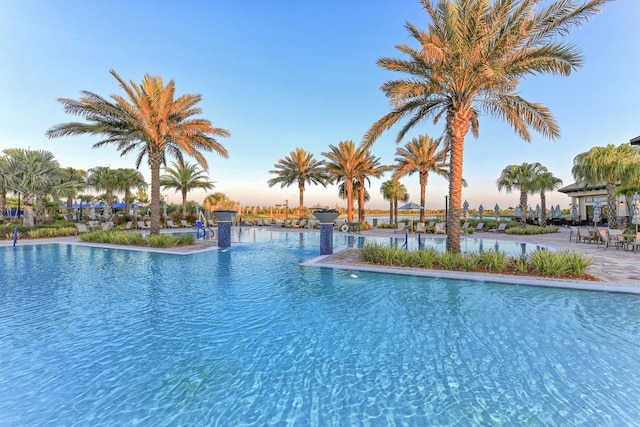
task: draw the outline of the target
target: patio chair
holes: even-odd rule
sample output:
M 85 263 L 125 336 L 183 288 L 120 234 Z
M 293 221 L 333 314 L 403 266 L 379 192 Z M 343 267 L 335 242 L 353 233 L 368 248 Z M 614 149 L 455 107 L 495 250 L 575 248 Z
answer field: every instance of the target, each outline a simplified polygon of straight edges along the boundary
M 111 222 L 106 222 L 101 225 L 101 230 L 103 231 L 107 231 L 112 229 L 113 227 L 113 223 Z
M 133 223 L 133 221 L 127 221 L 126 225 L 125 226 L 125 231 L 130 231 L 132 227 Z
M 399 222 L 397 225 L 396 230 L 395 228 L 394 233 L 401 233 L 405 231 L 406 224 L 403 222 Z
M 299 225 L 298 223 L 299 228 L 303 228 L 307 225 L 307 221 L 305 219 L 301 219 L 303 220 L 300 220 Z
M 476 232 L 483 231 L 484 227 L 484 223 L 483 222 L 479 222 L 481 223 L 478 223 L 475 229 Z
M 626 240 L 625 242 L 627 251 L 630 247 L 633 249 L 633 252 L 636 252 L 636 248 L 640 248 L 640 232 L 637 232 L 634 240 Z
M 434 233 L 437 234 L 446 234 L 446 224 L 443 222 L 439 223 L 437 223 L 435 224 Z
M 424 223 L 420 222 L 418 222 L 416 226 L 416 232 L 419 233 L 424 233 L 426 232 L 426 228 Z
M 150 229 L 150 228 L 145 221 L 137 221 L 137 225 L 138 229 Z
M 180 222 L 182 227 L 187 228 L 191 228 L 191 225 L 185 220 L 181 220 Z
M 465 222 L 460 229 L 461 233 L 468 234 L 469 232 L 469 223 L 467 222 Z
M 426 226 L 432 228 L 435 226 L 435 222 L 433 221 L 432 221 Z
M 257 222 L 257 226 L 264 226 L 264 223 L 262 219 L 258 219 Z
M 75 225 L 76 231 L 76 235 L 78 235 L 84 233 L 88 233 L 89 231 L 89 230 L 86 224 L 80 223 L 76 223 Z
M 624 242 L 616 239 L 612 239 L 607 230 L 598 230 L 599 238 L 597 244 L 598 249 L 601 244 L 605 246 L 605 251 L 612 243 L 617 250 L 623 247 Z
M 497 228 L 493 228 L 488 230 L 490 232 L 506 232 L 506 229 L 507 223 L 501 223 Z
M 178 226 L 171 220 L 167 220 L 166 223 L 168 228 L 178 228 Z
M 596 230 L 592 232 L 587 230 L 583 231 L 579 228 L 578 227 L 577 242 L 592 243 L 597 243 L 600 239 L 598 234 Z
M 574 226 L 570 226 L 569 228 L 570 230 L 569 241 L 571 241 L 573 237 L 574 233 L 576 236 L 576 242 L 578 242 L 579 230 L 579 228 Z

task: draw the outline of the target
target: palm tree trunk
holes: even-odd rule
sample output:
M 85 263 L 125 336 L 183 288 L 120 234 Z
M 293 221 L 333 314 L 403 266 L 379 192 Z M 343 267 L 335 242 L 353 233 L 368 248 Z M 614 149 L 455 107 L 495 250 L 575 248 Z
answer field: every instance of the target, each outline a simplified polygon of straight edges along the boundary
M 399 223 L 398 222 L 398 199 L 396 196 L 394 199 L 394 210 L 395 224 Z
M 520 196 L 521 221 L 522 226 L 525 226 L 526 224 L 527 208 L 527 204 L 528 200 L 527 193 L 526 191 L 521 191 Z
M 33 199 L 33 195 L 24 192 L 23 197 L 23 204 L 24 214 L 23 223 L 25 226 L 32 227 L 34 226 L 34 220 Z
M 304 184 L 299 184 L 299 220 L 302 220 L 304 216 L 304 191 L 305 189 Z
M 360 179 L 362 180 L 359 180 L 359 198 L 358 202 L 359 210 L 359 220 L 362 225 L 366 222 L 365 213 L 365 196 L 364 179 Z
M 6 202 L 6 193 L 4 192 L 0 192 L 0 221 L 4 221 L 4 210 Z
M 609 229 L 616 229 L 617 227 L 616 196 L 615 198 L 616 181 L 607 182 L 607 193 L 608 213 L 607 211 L 608 225 Z
M 182 201 L 182 215 L 186 220 L 187 212 L 187 190 L 188 189 L 185 188 L 181 189 Z
M 347 221 L 350 223 L 354 222 L 353 221 L 353 181 L 349 178 L 345 180 L 345 187 L 347 194 L 347 214 L 348 218 Z
M 392 224 L 394 223 L 393 218 L 393 198 L 394 197 L 390 198 L 390 204 L 389 211 L 390 219 L 389 223 Z
M 462 178 L 463 167 L 464 139 L 469 127 L 469 120 L 471 116 L 471 112 L 470 105 L 461 105 L 456 110 L 452 110 L 448 113 L 447 122 L 447 130 L 451 141 L 450 154 L 449 200 L 448 217 L 446 221 L 447 241 L 447 251 L 453 253 L 460 253 L 460 229 Z
M 38 193 L 35 198 L 36 202 L 35 217 L 35 222 L 41 225 L 44 221 L 44 194 L 40 193 Z
M 72 196 L 68 196 L 67 199 L 67 207 L 66 211 L 65 218 L 67 221 L 72 221 L 73 219 L 73 209 L 72 204 L 73 206 L 73 200 Z
M 547 225 L 546 224 L 546 196 L 544 191 L 540 191 L 541 203 L 541 221 L 540 225 L 543 226 Z
M 160 231 L 160 171 L 162 164 L 163 155 L 159 148 L 154 144 L 150 144 L 149 160 L 148 160 L 151 172 L 151 216 L 150 220 L 151 224 L 150 231 L 150 235 L 158 235 Z
M 425 212 L 426 192 L 426 188 L 428 181 L 428 174 L 426 173 L 420 172 L 420 189 L 421 193 L 420 206 L 421 206 L 420 213 L 420 223 L 425 223 Z

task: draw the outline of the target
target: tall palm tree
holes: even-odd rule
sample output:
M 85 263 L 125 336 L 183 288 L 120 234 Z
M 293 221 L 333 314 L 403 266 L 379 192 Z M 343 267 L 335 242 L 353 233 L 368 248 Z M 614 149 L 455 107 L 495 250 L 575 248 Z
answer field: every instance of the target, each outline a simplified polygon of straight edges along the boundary
M 214 188 L 213 182 L 209 180 L 208 176 L 204 170 L 199 169 L 198 165 L 187 162 L 172 162 L 173 167 L 165 168 L 165 173 L 160 178 L 160 185 L 164 190 L 173 189 L 177 192 L 181 192 L 182 200 L 182 214 L 186 219 L 187 211 L 187 194 L 194 189 L 204 189 L 206 190 Z
M 420 0 L 431 21 L 426 32 L 409 23 L 405 27 L 419 45 L 418 50 L 405 44 L 396 47 L 407 59 L 379 58 L 378 65 L 388 70 L 405 74 L 409 77 L 388 81 L 381 88 L 391 101 L 392 111 L 373 124 L 362 141 L 369 146 L 384 132 L 403 119 L 408 119 L 395 139 L 400 143 L 410 129 L 432 117 L 436 123 L 445 118 L 446 137 L 451 141 L 447 246 L 447 251 L 460 252 L 460 227 L 464 142 L 469 129 L 476 138 L 479 131 L 479 115 L 483 112 L 507 122 L 522 139 L 530 141 L 529 127 L 552 139 L 559 138 L 559 127 L 547 107 L 524 100 L 519 94 L 518 84 L 524 76 L 542 74 L 568 75 L 582 63 L 582 58 L 576 46 L 563 40 L 571 29 L 587 21 L 609 0 L 589 0 L 578 6 L 567 0 L 555 0 L 541 8 L 539 0 Z
M 216 210 L 234 210 L 236 207 L 236 202 L 232 201 L 228 196 L 220 192 L 215 193 L 207 196 L 204 201 L 204 208 L 209 212 Z
M 51 152 L 43 150 L 30 150 L 14 148 L 3 151 L 8 156 L 9 168 L 13 177 L 9 185 L 10 190 L 22 194 L 24 207 L 24 224 L 31 227 L 34 227 L 34 204 L 38 197 L 42 197 L 49 192 L 54 191 L 56 186 L 60 184 L 60 178 L 62 174 L 62 170 Z
M 392 179 L 383 183 L 380 190 L 384 199 L 390 201 L 390 224 L 397 223 L 398 219 L 398 201 L 407 202 L 410 198 L 406 188 L 403 184 L 396 180 Z
M 555 176 L 550 172 L 544 172 L 539 174 L 534 184 L 535 189 L 540 192 L 541 206 L 541 225 L 546 225 L 546 192 L 556 190 L 562 185 L 563 181 Z
M 364 199 L 361 203 L 360 194 L 360 184 L 358 180 L 354 180 L 352 184 L 353 198 L 357 200 L 358 206 L 358 210 L 359 218 L 363 217 L 364 203 L 370 201 L 370 195 L 368 191 L 364 187 L 363 195 Z M 346 186 L 343 181 L 339 186 L 338 191 L 338 197 L 346 201 L 347 197 L 346 190 Z
M 203 152 L 215 152 L 224 158 L 228 157 L 227 151 L 214 137 L 230 137 L 228 130 L 213 127 L 210 121 L 195 117 L 202 112 L 196 105 L 201 101 L 202 96 L 198 94 L 183 95 L 176 98 L 174 80 L 169 81 L 166 86 L 161 77 L 153 77 L 149 74 L 145 75 L 140 86 L 130 81 L 128 85 L 114 70 L 110 72 L 125 92 L 128 99 L 118 95 L 111 95 L 113 102 L 108 101 L 96 94 L 85 90 L 79 100 L 64 98 L 57 99 L 68 113 L 84 117 L 89 123 L 71 122 L 57 125 L 47 131 L 47 136 L 51 138 L 76 135 L 96 135 L 104 138 L 92 146 L 95 148 L 114 143 L 122 155 L 137 150 L 136 169 L 146 156 L 151 172 L 151 234 L 160 234 L 160 170 L 169 156 L 183 162 L 183 153 L 194 158 L 206 170 L 208 165 Z
M 281 188 L 289 187 L 295 183 L 298 185 L 299 195 L 299 219 L 302 219 L 304 215 L 304 193 L 306 183 L 319 185 L 326 187 L 329 177 L 324 166 L 325 162 L 314 159 L 312 154 L 301 148 L 297 148 L 286 157 L 280 160 L 274 165 L 274 169 L 268 172 L 277 176 L 267 181 L 270 188 L 280 183 Z
M 380 158 L 373 155 L 367 147 L 359 146 L 356 155 L 359 160 L 357 169 L 356 178 L 357 185 L 360 191 L 358 191 L 358 206 L 359 220 L 361 224 L 365 224 L 366 220 L 365 215 L 365 206 L 367 191 L 366 193 L 365 183 L 370 183 L 370 178 L 380 178 L 386 171 L 390 169 L 389 166 L 380 164 Z
M 119 182 L 120 176 L 117 170 L 102 166 L 98 166 L 88 170 L 87 183 L 88 185 L 98 191 L 105 191 L 105 206 L 104 213 L 105 217 L 111 216 L 112 209 L 114 202 L 114 192 L 119 189 Z
M 14 178 L 13 174 L 11 172 L 8 156 L 1 156 L 0 159 L 0 221 L 4 221 L 4 211 L 6 202 L 6 198 L 7 194 L 10 190 L 10 185 Z
M 332 181 L 340 182 L 344 182 L 347 196 L 347 222 L 353 222 L 353 182 L 357 179 L 360 161 L 361 160 L 358 156 L 362 153 L 356 147 L 352 140 L 349 140 L 339 142 L 338 146 L 330 145 L 329 147 L 330 151 L 321 153 L 327 158 L 326 169 Z
M 145 189 L 148 185 L 144 179 L 143 175 L 137 170 L 130 168 L 121 168 L 117 170 L 119 175 L 118 186 L 118 191 L 124 192 L 124 199 L 125 209 L 128 214 L 131 203 L 131 189 Z
M 432 172 L 448 179 L 449 175 L 447 160 L 447 147 L 441 147 L 441 138 L 433 140 L 429 136 L 421 135 L 413 139 L 404 146 L 396 149 L 396 162 L 394 179 L 399 179 L 407 175 L 411 175 L 414 173 L 419 173 L 420 195 L 420 221 L 422 224 L 425 220 L 426 187 L 428 183 L 429 173 Z
M 526 215 L 528 200 L 528 194 L 533 194 L 539 190 L 537 184 L 540 175 L 548 172 L 546 168 L 538 162 L 530 164 L 525 162 L 521 165 L 509 165 L 503 169 L 496 183 L 500 192 L 503 188 L 508 193 L 516 189 L 520 191 L 520 199 L 521 221 L 522 225 L 526 225 Z
M 73 220 L 73 200 L 77 195 L 79 191 L 83 190 L 86 186 L 86 178 L 87 174 L 84 170 L 68 167 L 62 169 L 62 179 L 65 181 L 73 184 L 70 190 L 66 194 L 66 207 L 65 219 L 69 221 Z
M 640 171 L 640 149 L 629 144 L 622 144 L 618 146 L 610 144 L 605 147 L 595 147 L 588 151 L 575 156 L 572 172 L 575 179 L 586 184 L 597 184 L 606 183 L 607 199 L 608 208 L 607 212 L 609 228 L 617 228 L 616 203 L 615 193 L 616 187 L 619 182 L 625 183 L 636 178 Z

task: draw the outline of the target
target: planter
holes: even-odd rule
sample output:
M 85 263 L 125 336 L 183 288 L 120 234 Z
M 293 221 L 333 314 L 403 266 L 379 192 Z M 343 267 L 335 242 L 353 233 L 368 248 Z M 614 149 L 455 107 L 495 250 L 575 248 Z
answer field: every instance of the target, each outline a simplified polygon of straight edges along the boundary
M 326 224 L 330 224 L 334 222 L 336 218 L 340 215 L 340 213 L 336 211 L 329 210 L 327 211 L 316 211 L 312 213 L 320 222 L 321 223 Z
M 238 212 L 232 211 L 212 211 L 212 215 L 219 221 L 217 222 L 231 222 L 233 218 L 237 213 Z

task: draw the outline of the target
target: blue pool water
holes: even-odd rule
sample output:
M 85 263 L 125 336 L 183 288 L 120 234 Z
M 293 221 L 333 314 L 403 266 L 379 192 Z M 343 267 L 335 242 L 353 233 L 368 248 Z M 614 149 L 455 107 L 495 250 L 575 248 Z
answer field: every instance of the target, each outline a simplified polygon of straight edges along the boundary
M 434 279 L 300 267 L 299 263 L 319 254 L 317 234 L 275 233 L 254 244 L 235 244 L 229 250 L 179 256 L 61 245 L 47 245 L 0 248 L 0 425 L 386 425 L 635 425 L 640 418 L 640 300 L 637 296 Z

